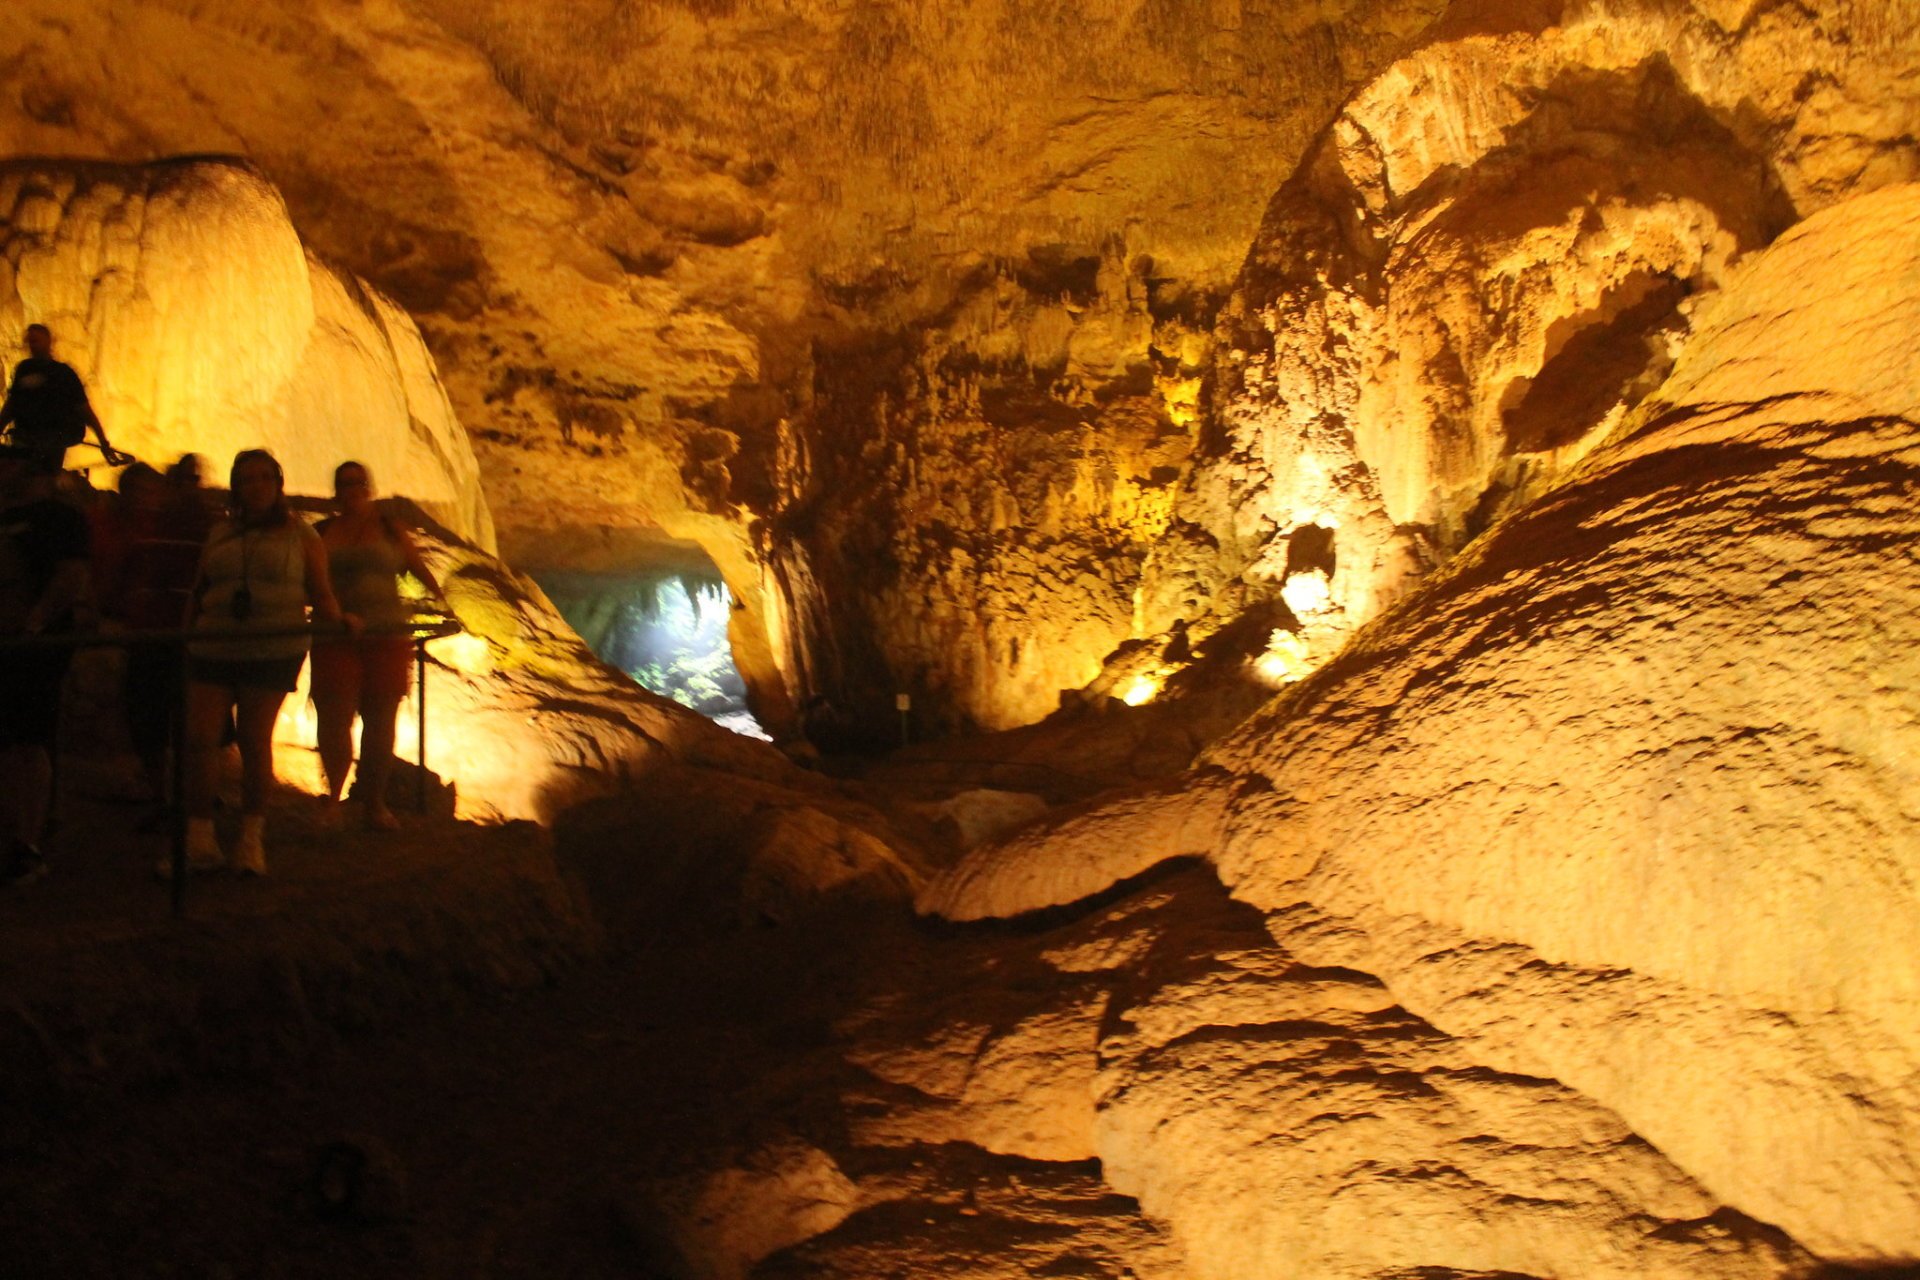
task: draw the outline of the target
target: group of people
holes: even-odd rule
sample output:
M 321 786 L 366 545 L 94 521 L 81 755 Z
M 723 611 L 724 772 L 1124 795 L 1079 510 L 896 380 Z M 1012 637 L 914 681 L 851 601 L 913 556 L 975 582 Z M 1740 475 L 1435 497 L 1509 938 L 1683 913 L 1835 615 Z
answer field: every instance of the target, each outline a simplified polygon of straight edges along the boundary
M 399 824 L 386 802 L 396 716 L 410 683 L 413 611 L 401 592 L 401 575 L 410 572 L 445 607 L 440 588 L 408 533 L 376 504 L 372 477 L 365 464 L 344 461 L 333 473 L 337 513 L 313 526 L 290 506 L 280 463 L 265 449 L 244 450 L 233 459 L 224 514 L 211 509 L 201 490 L 199 458 L 189 454 L 165 473 L 135 461 L 120 474 L 118 499 L 82 506 L 60 493 L 58 481 L 77 420 L 99 427 L 78 376 L 51 357 L 51 334 L 38 324 L 28 330 L 29 357 L 15 371 L 0 421 L 14 430 L 0 449 L 0 837 L 6 845 L 0 877 L 11 884 L 33 879 L 47 869 L 40 842 L 47 818 L 61 691 L 78 633 L 98 624 L 125 629 L 127 732 L 157 792 L 163 795 L 182 677 L 186 685 L 184 778 L 187 866 L 265 874 L 265 804 L 273 776 L 273 726 L 312 651 L 311 689 L 329 795 L 323 799 L 322 825 L 340 827 L 354 758 L 353 724 L 362 721 L 357 787 L 369 828 L 388 831 Z M 213 822 L 219 756 L 229 742 L 237 743 L 243 768 L 238 840 L 223 852 Z M 206 638 L 164 639 L 182 631 Z

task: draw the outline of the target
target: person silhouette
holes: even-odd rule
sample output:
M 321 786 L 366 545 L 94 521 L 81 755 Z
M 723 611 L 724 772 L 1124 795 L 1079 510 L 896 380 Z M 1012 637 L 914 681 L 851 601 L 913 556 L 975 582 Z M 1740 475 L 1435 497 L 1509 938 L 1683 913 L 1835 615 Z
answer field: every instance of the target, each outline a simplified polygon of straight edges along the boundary
M 43 454 L 0 443 L 0 637 L 15 639 L 58 635 L 73 628 L 88 597 L 90 536 L 86 518 L 54 495 L 54 470 Z M 51 794 L 51 755 L 59 717 L 61 691 L 72 650 L 63 646 L 18 648 L 0 657 L 0 847 L 0 882 L 15 884 L 35 878 L 46 869 L 38 843 L 45 826 Z
M 4 404 L 0 404 L 0 431 L 12 426 L 12 444 L 49 460 L 56 471 L 64 466 L 66 450 L 83 442 L 87 429 L 91 426 L 108 461 L 130 461 L 111 446 L 79 376 L 70 366 L 52 357 L 54 335 L 46 325 L 38 323 L 27 326 L 24 339 L 30 355 L 15 367 Z

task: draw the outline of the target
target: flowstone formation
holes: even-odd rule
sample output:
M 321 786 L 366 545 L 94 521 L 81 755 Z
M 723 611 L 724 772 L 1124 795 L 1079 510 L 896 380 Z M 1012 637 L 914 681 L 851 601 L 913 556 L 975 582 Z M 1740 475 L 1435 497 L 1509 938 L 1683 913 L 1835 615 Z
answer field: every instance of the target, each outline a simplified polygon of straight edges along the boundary
M 1897 1263 L 1920 1254 L 1919 971 L 1906 941 L 1920 921 L 1911 732 L 1920 678 L 1910 626 L 1920 532 L 1909 501 L 1920 451 L 1920 391 L 1908 350 L 1920 309 L 1920 186 L 1904 185 L 1839 205 L 1809 219 L 1736 268 L 1724 292 L 1702 307 L 1672 375 L 1563 484 L 1501 523 L 1435 580 L 1362 632 L 1340 656 L 1211 750 L 1177 788 L 1071 817 L 979 852 L 922 896 L 924 908 L 958 920 L 1008 916 L 1078 900 L 1170 856 L 1202 854 L 1290 957 L 1379 981 L 1386 997 L 1442 1034 L 1459 1070 L 1526 1077 L 1613 1116 L 1716 1198 L 1833 1261 Z M 1217 1162 L 1197 1161 L 1176 1136 L 1231 1133 L 1202 1081 L 1252 1072 L 1273 1097 L 1300 1087 L 1278 1047 L 1256 1060 L 1212 1055 L 1206 1032 L 1186 1048 L 1187 1084 L 1160 1102 L 1118 1068 L 1097 1146 L 1113 1183 L 1221 1260 L 1202 1274 L 1244 1275 L 1221 1228 Z M 1262 1040 L 1286 1046 L 1330 1034 L 1321 1016 L 1271 1024 Z M 1247 974 L 1235 984 L 1250 1001 L 1276 981 Z M 1271 1141 L 1290 1149 L 1301 1135 L 1282 1123 Z M 1589 1259 L 1567 1256 L 1558 1266 L 1595 1275 Z M 1553 1162 L 1576 1177 L 1582 1158 Z
M 227 461 L 242 448 L 268 446 L 281 461 L 291 490 L 329 494 L 334 466 L 348 458 L 363 460 L 386 490 L 408 494 L 447 528 L 490 548 L 494 529 L 473 453 L 415 325 L 396 304 L 357 278 L 327 266 L 302 244 L 273 185 L 244 163 L 185 159 L 142 167 L 32 160 L 0 162 L 0 334 L 18 335 L 29 322 L 47 323 L 57 335 L 56 354 L 79 370 L 115 446 L 163 466 L 187 451 L 207 456 L 219 481 Z M 74 465 L 100 465 L 98 454 L 76 448 Z
M 241 447 L 267 446 L 282 460 L 291 491 L 330 493 L 333 468 L 348 457 L 367 462 L 384 490 L 405 495 L 426 554 L 466 630 L 429 645 L 429 765 L 454 787 L 461 817 L 549 819 L 567 805 L 624 787 L 668 765 L 712 766 L 742 777 L 785 778 L 794 773 L 782 758 L 642 689 L 594 657 L 535 585 L 491 555 L 492 522 L 473 456 L 416 328 L 392 302 L 351 276 L 332 270 L 303 247 L 274 188 L 248 166 L 218 159 L 139 166 L 37 161 L 0 165 L 0 331 L 18 332 L 30 317 L 54 327 L 62 355 L 81 370 L 114 444 L 163 465 L 188 450 L 207 455 L 216 471 Z M 311 709 L 300 696 L 283 713 L 282 736 L 290 747 L 312 747 Z M 404 755 L 417 751 L 417 731 L 409 715 L 400 736 Z

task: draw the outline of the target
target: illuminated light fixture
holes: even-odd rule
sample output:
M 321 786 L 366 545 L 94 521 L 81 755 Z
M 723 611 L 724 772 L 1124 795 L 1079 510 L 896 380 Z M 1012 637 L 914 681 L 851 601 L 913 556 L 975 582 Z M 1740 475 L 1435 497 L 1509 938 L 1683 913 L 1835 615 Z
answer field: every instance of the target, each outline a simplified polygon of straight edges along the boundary
M 1283 629 L 1276 629 L 1271 632 L 1267 649 L 1252 662 L 1254 677 L 1266 687 L 1277 688 L 1299 681 L 1312 671 L 1307 643 L 1299 634 Z
M 1282 598 L 1297 618 L 1328 609 L 1332 601 L 1330 582 L 1326 572 L 1316 569 L 1295 573 L 1287 578 L 1281 589 Z
M 1122 694 L 1122 701 L 1131 706 L 1140 706 L 1152 701 L 1160 691 L 1162 683 L 1161 679 L 1149 674 L 1140 674 L 1133 677 Z

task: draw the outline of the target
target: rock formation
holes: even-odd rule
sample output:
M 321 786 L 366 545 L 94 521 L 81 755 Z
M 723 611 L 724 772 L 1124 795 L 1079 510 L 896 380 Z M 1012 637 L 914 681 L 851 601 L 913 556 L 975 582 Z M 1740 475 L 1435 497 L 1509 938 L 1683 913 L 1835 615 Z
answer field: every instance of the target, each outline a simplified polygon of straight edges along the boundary
M 1667 382 L 1559 487 L 1501 523 L 1443 574 L 1366 630 L 1336 659 L 1206 754 L 1182 785 L 983 850 L 924 897 L 928 908 L 959 918 L 1007 915 L 1079 898 L 1164 857 L 1203 852 L 1293 957 L 1378 976 L 1395 1001 L 1448 1035 L 1477 1067 L 1556 1081 L 1608 1109 L 1720 1199 L 1834 1260 L 1906 1259 L 1920 1249 L 1920 1096 L 1915 1096 L 1917 976 L 1905 940 L 1916 927 L 1911 751 L 1913 667 L 1910 485 L 1920 426 L 1920 388 L 1908 352 L 1920 298 L 1906 283 L 1920 267 L 1920 186 L 1899 186 L 1822 211 L 1745 261 L 1694 318 L 1693 335 Z M 1113 1167 L 1123 1190 L 1160 1185 L 1178 1142 L 1149 1139 Z
M 208 456 L 218 480 L 239 449 L 265 445 L 279 457 L 295 492 L 330 493 L 333 467 L 350 457 L 366 462 L 385 489 L 409 495 L 447 527 L 490 548 L 493 522 L 467 435 L 455 417 L 417 327 L 394 303 L 356 278 L 333 270 L 304 248 L 275 189 L 250 167 L 230 161 L 190 160 L 142 166 L 23 161 L 0 163 L 0 333 L 16 335 L 30 322 L 47 323 L 57 335 L 56 353 L 80 371 L 115 446 L 162 465 L 189 451 Z M 76 450 L 75 463 L 98 456 Z
M 1654 385 L 1686 320 L 1685 298 L 1713 287 L 1729 258 L 1833 200 L 1915 173 L 1912 14 L 1880 0 L 1811 8 L 1648 0 L 1597 8 L 1382 0 L 1309 15 L 1246 6 L 996 6 L 619 3 L 145 3 L 27 0 L 0 40 L 11 87 L 0 107 L 0 152 L 137 159 L 200 151 L 243 152 L 280 186 L 306 241 L 393 296 L 421 323 L 476 447 L 509 559 L 532 564 L 602 529 L 703 546 L 739 600 L 734 642 L 765 722 L 786 726 L 785 695 L 823 694 L 878 726 L 907 691 L 931 724 L 999 727 L 1036 720 L 1106 667 L 1148 692 L 1231 619 L 1263 620 L 1219 644 L 1283 681 L 1324 661 L 1352 629 L 1593 445 L 1612 414 Z
M 1911 15 L 1862 5 L 1845 14 L 1730 13 L 1682 5 L 1639 4 L 1565 13 L 1456 11 L 1427 43 L 1357 93 L 1273 203 L 1215 337 L 1212 430 L 1143 583 L 1142 629 L 1195 644 L 1262 601 L 1275 625 L 1237 643 L 1270 682 L 1295 679 L 1335 654 L 1348 635 L 1500 516 L 1545 490 L 1659 383 L 1686 337 L 1695 298 L 1719 285 L 1732 261 L 1833 200 L 1914 174 Z
M 592 796 L 658 784 L 648 776 L 678 763 L 720 769 L 736 779 L 792 780 L 799 773 L 767 745 L 721 729 L 704 717 L 648 692 L 592 654 L 531 580 L 456 536 L 421 534 L 422 549 L 465 631 L 428 643 L 428 767 L 455 787 L 460 816 L 484 820 L 547 819 Z M 297 699 L 283 714 L 283 736 L 304 747 L 313 743 L 309 709 Z M 411 757 L 418 735 L 402 718 L 400 754 Z
M 143 4 L 25 0 L 0 38 L 10 86 L 0 107 L 0 152 L 139 160 L 193 152 L 242 152 L 279 186 L 306 241 L 399 300 L 421 324 L 476 448 L 508 559 L 531 564 L 601 527 L 699 542 L 736 596 L 735 647 L 764 723 L 782 726 L 784 690 L 822 694 L 884 726 L 897 690 L 914 693 L 930 722 L 1001 726 L 1039 718 L 1133 631 L 1140 558 L 1160 530 L 1189 441 L 1207 328 L 1271 193 L 1346 92 L 1411 43 L 1440 6 L 1373 1 L 1326 16 L 1222 8 L 1201 20 L 1176 6 L 975 9 L 902 1 L 871 5 L 255 3 Z
M 29 0 L 1 35 L 0 152 L 135 160 L 218 149 L 257 164 L 17 162 L 0 172 L 0 326 L 45 314 L 128 433 L 271 428 L 302 479 L 349 441 L 305 424 L 365 422 L 364 457 L 456 531 L 431 548 L 470 634 L 433 645 L 434 752 L 473 817 L 558 816 L 566 865 L 617 931 L 871 925 L 913 890 L 949 948 L 898 946 L 830 1025 L 802 1026 L 811 1074 L 743 1100 L 739 1141 L 702 1145 L 634 1191 L 630 1225 L 696 1275 L 1057 1274 L 1241 1277 L 1795 1277 L 1824 1262 L 1892 1267 L 1920 1258 L 1920 917 L 1913 824 L 1920 381 L 1907 350 L 1920 321 L 1920 24 L 1895 2 L 1366 3 L 1325 9 L 801 3 Z M 509 562 L 613 573 L 703 550 L 734 592 L 733 642 L 764 721 L 788 729 L 793 693 L 888 729 L 902 691 L 920 729 L 1025 725 L 1058 704 L 1178 700 L 1035 729 L 1001 763 L 1042 765 L 1072 744 L 1089 775 L 917 795 L 887 814 L 636 690 L 591 660 L 532 585 L 486 553 L 490 507 Z M 967 844 L 1069 797 L 1079 806 L 983 845 L 929 884 L 935 846 Z M 1252 680 L 1289 688 L 1242 723 Z

